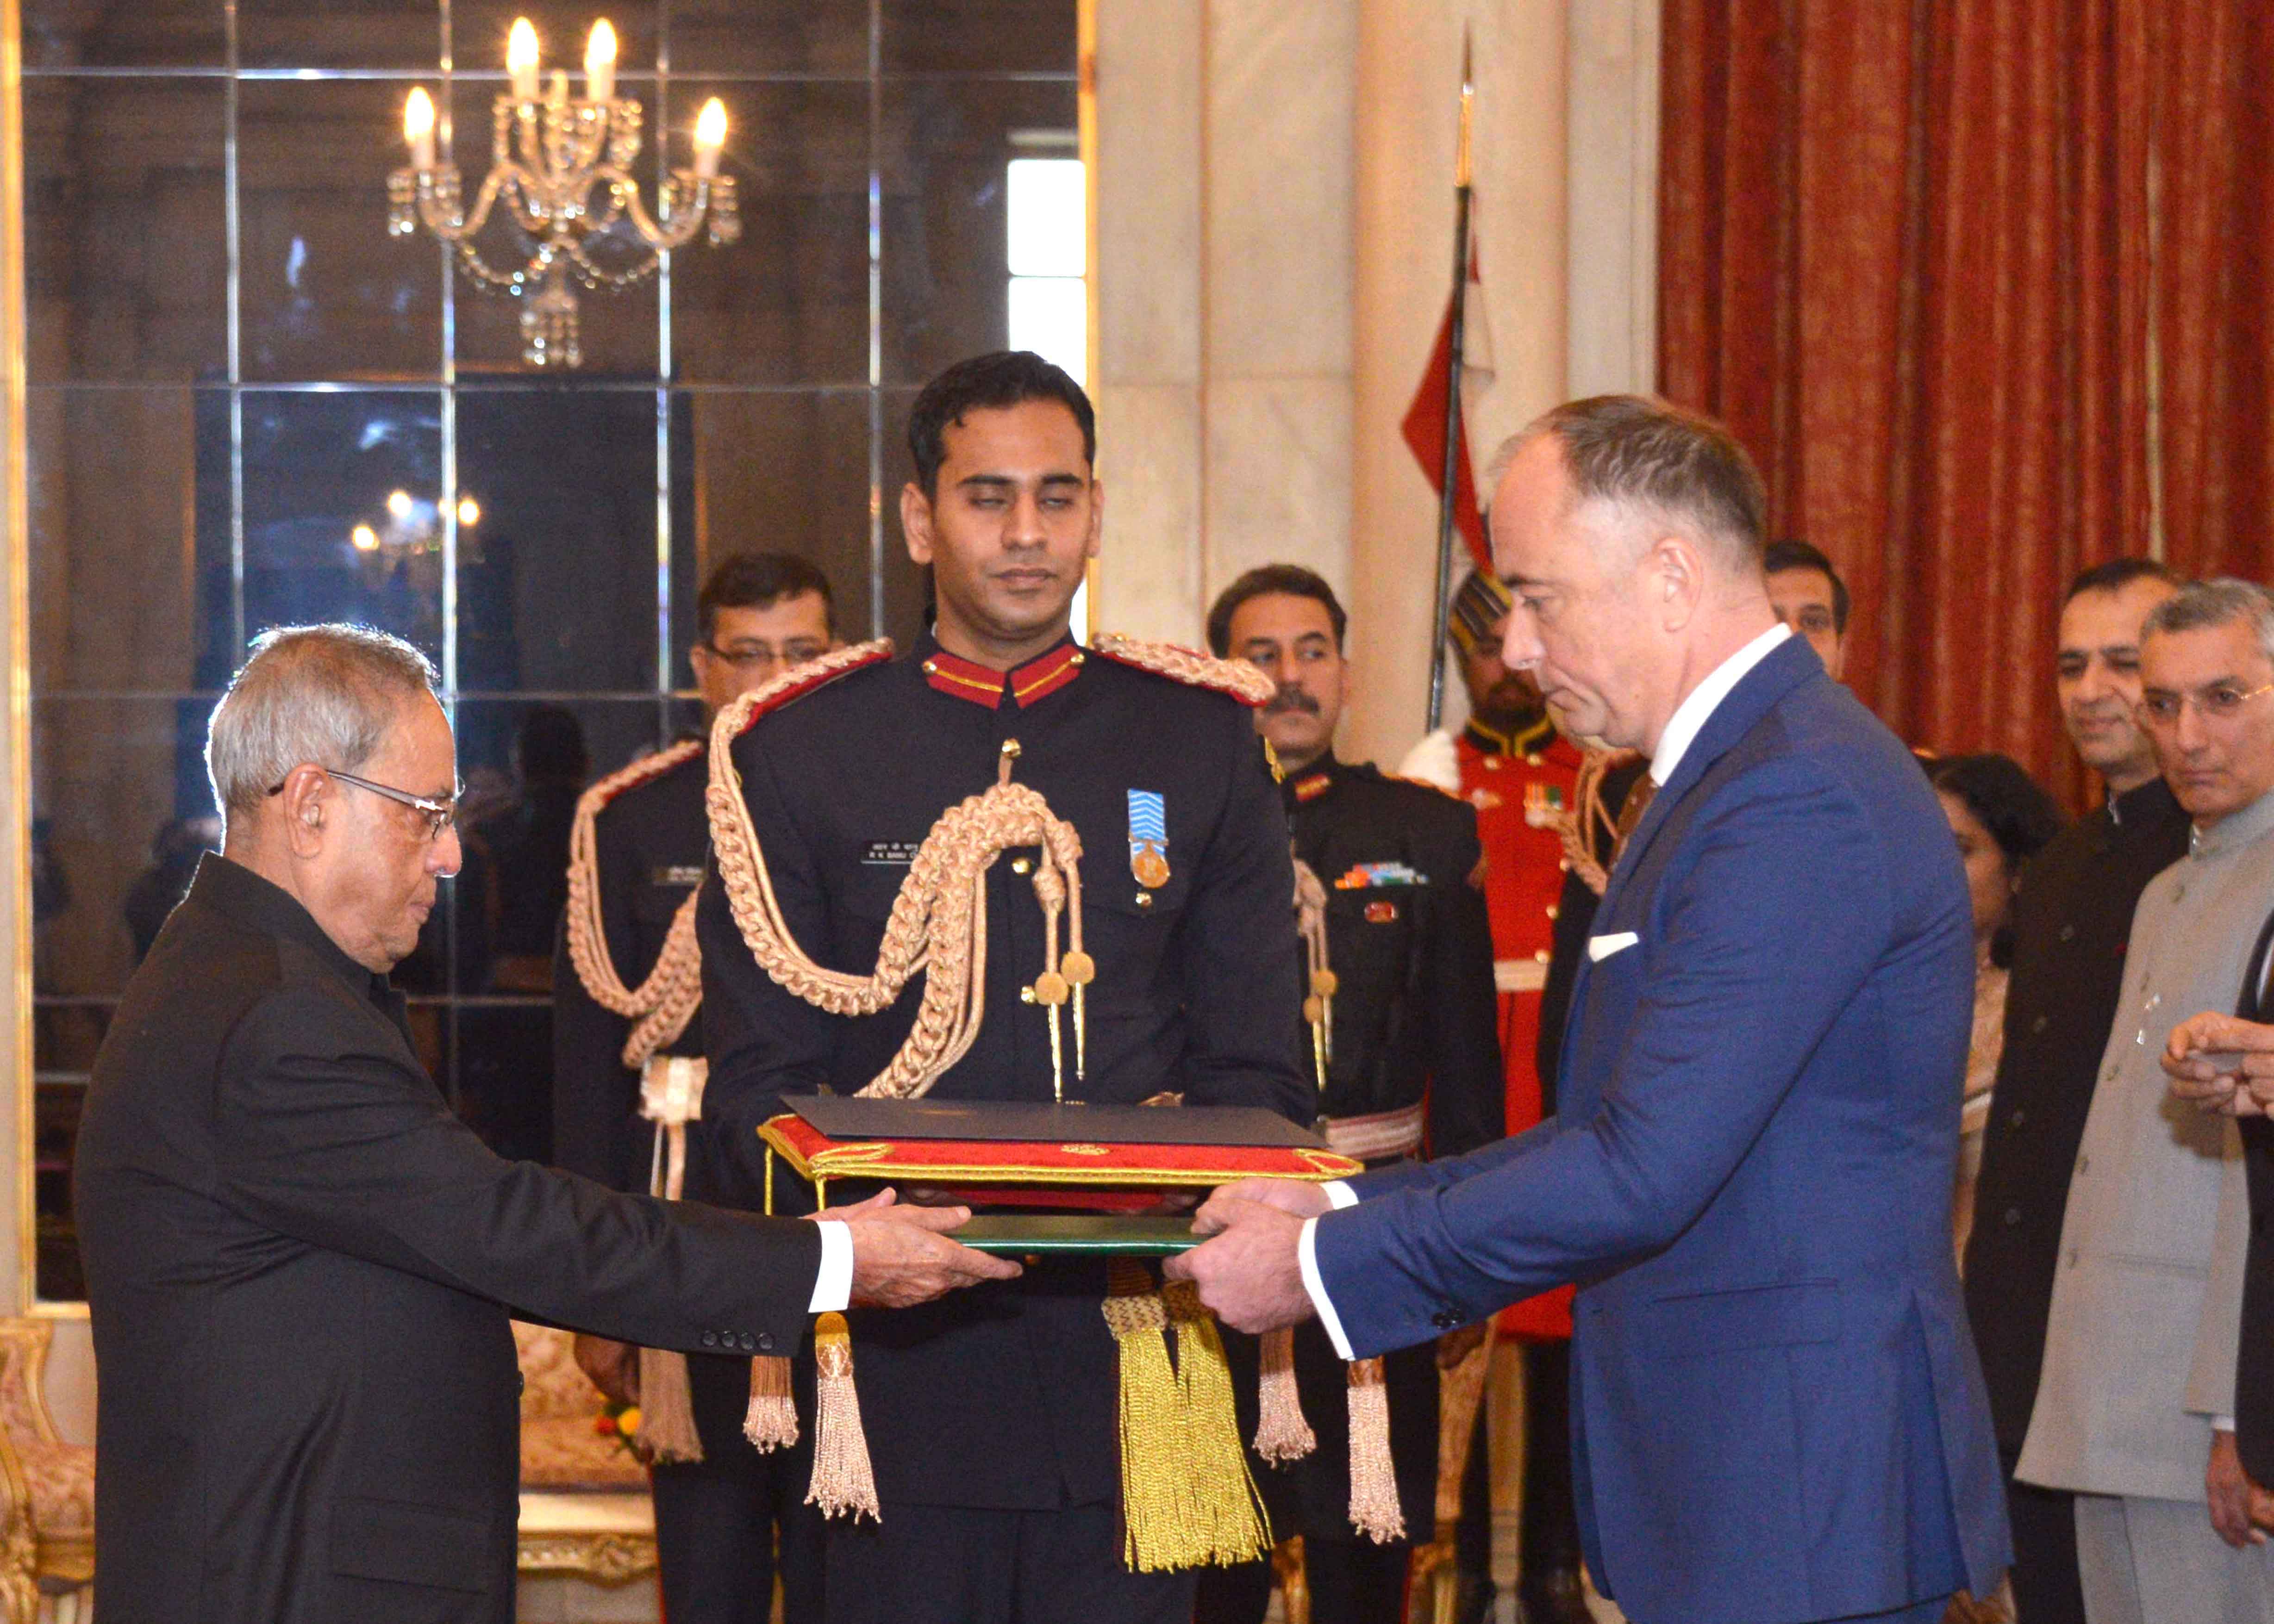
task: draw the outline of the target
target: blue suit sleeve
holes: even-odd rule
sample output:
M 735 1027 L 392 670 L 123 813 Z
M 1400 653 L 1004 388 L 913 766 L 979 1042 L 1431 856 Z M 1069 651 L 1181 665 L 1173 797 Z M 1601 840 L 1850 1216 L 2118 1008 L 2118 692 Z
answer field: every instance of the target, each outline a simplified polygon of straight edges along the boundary
M 1862 991 L 1892 932 L 1890 884 L 1876 834 L 1849 788 L 1798 758 L 1784 758 L 1734 779 L 1696 818 L 1656 897 L 1640 951 L 1640 992 L 1617 1059 L 1590 1116 L 1424 1171 L 1439 1176 L 1377 1192 L 1369 1179 L 1360 1205 L 1319 1219 L 1314 1244 L 1321 1281 L 1359 1357 L 1424 1341 L 1442 1324 L 1471 1322 L 1505 1304 L 1666 1248 L 1693 1222 L 1753 1145 L 1840 1012 Z

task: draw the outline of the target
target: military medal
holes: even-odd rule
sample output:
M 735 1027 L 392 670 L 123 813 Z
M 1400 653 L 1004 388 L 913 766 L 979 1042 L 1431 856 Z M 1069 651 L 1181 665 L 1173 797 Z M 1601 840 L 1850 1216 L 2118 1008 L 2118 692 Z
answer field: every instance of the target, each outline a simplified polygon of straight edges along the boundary
M 1131 789 L 1127 793 L 1132 876 L 1147 891 L 1156 890 L 1166 883 L 1171 876 L 1165 853 L 1169 839 L 1166 833 L 1164 798 L 1159 792 Z

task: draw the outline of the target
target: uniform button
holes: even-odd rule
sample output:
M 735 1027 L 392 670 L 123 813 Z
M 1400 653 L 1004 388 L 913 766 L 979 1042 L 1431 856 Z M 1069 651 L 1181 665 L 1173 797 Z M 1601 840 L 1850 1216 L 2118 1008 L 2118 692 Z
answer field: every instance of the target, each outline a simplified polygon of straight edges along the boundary
M 2059 933 L 2059 939 L 2063 942 L 2067 942 L 2073 940 L 2076 933 L 2074 924 L 2067 924 L 2063 926 Z
M 1560 871 L 1568 872 L 1570 866 L 1569 857 L 1559 859 L 1558 867 Z
M 739 1337 L 739 1345 L 743 1352 L 756 1352 L 757 1346 L 757 1339 L 750 1334 L 745 1333 Z
M 1551 904 L 1547 906 L 1545 910 L 1547 917 L 1552 921 L 1559 918 L 1559 908 L 1557 905 Z
M 1141 891 L 1133 897 L 1133 905 L 1141 910 L 1148 909 L 1153 906 L 1153 895 L 1148 891 Z
M 1432 1315 L 1432 1324 L 1440 1329 L 1448 1330 L 1457 1328 L 1462 1322 L 1458 1314 L 1450 1310 L 1441 1309 Z
M 1537 769 L 1544 764 L 1544 759 L 1540 755 L 1533 754 L 1526 756 L 1527 765 Z
M 2049 1017 L 2042 1014 L 2033 1019 L 2031 1029 L 2033 1033 L 2042 1033 L 2046 1030 L 2049 1024 Z
M 770 1333 L 760 1333 L 756 1339 L 759 1350 L 763 1351 L 770 1351 L 775 1347 L 775 1340 Z
M 2003 1221 L 2007 1227 L 2017 1226 L 2022 1220 L 2022 1212 L 2019 1207 L 2008 1207 L 2003 1215 Z
M 2018 1129 L 2023 1124 L 2027 1114 L 2022 1108 L 2015 1108 L 2010 1114 L 2008 1118 L 2009 1127 Z
M 1536 962 L 1545 965 L 1550 961 L 1551 954 L 1548 950 L 1537 950 L 1533 956 Z
M 1029 859 L 1022 857 L 1013 860 L 1011 865 L 1013 872 L 1017 875 L 1025 876 L 1032 872 L 1033 863 Z
M 706 1331 L 701 1334 L 700 1342 L 704 1348 L 716 1348 L 719 1344 L 719 1335 L 714 1331 Z
M 1023 1004 L 1032 1004 L 1036 1002 L 1035 992 L 1031 985 L 1021 986 L 1020 992 L 1020 999 Z
M 1502 763 L 1502 758 L 1497 756 L 1487 756 L 1482 758 L 1482 763 L 1487 771 L 1499 771 Z

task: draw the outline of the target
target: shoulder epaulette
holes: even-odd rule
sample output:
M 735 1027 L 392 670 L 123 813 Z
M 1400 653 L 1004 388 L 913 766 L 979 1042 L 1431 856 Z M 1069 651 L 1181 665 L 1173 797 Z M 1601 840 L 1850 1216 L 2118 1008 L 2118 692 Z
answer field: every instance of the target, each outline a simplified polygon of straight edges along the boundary
M 1424 778 L 1395 774 L 1381 774 L 1383 781 L 1430 791 L 1434 795 L 1467 805 L 1466 798 L 1457 792 L 1448 789 L 1442 785 Z
M 879 639 L 833 650 L 812 661 L 787 671 L 722 708 L 712 725 L 712 743 L 713 749 L 724 748 L 761 717 L 834 681 L 854 671 L 890 660 L 895 651 L 891 639 Z
M 575 814 L 579 820 L 593 818 L 620 794 L 665 776 L 701 754 L 705 746 L 700 739 L 687 739 L 633 761 L 625 767 L 589 786 L 579 799 Z
M 1092 643 L 1093 651 L 1116 662 L 1189 685 L 1223 693 L 1251 707 L 1260 707 L 1273 698 L 1276 686 L 1256 667 L 1246 660 L 1218 658 L 1178 645 L 1137 640 L 1119 634 L 1105 634 Z

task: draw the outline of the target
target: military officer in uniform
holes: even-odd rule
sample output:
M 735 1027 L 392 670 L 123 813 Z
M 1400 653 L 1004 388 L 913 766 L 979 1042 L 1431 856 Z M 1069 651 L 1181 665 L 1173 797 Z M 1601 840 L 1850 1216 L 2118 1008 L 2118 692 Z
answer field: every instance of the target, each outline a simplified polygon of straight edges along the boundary
M 1408 758 L 1407 771 L 1452 790 L 1473 807 L 1486 860 L 1485 895 L 1490 918 L 1508 1132 L 1523 1132 L 1554 1113 L 1555 1049 L 1541 1042 L 1546 990 L 1572 868 L 1562 832 L 1573 817 L 1583 753 L 1556 731 L 1529 675 L 1507 669 L 1499 654 L 1510 601 L 1507 589 L 1489 574 L 1472 570 L 1457 591 L 1448 621 L 1449 640 L 1469 700 L 1469 718 L 1457 738 L 1426 740 Z M 1531 1624 L 1584 1624 L 1586 1618 L 1567 1441 L 1571 1289 L 1564 1286 L 1501 1311 L 1498 1329 L 1522 1343 L 1525 1440 L 1517 1585 L 1523 1617 Z M 1459 1561 L 1467 1615 L 1480 1618 L 1491 1594 L 1489 1474 L 1485 1415 L 1480 1414 L 1465 1485 Z
M 1217 598 L 1207 622 L 1211 650 L 1249 660 L 1279 688 L 1256 719 L 1285 772 L 1284 793 L 1297 855 L 1321 881 L 1334 992 L 1314 1061 L 1321 1061 L 1321 1129 L 1335 1149 L 1376 1165 L 1407 1157 L 1462 1154 L 1502 1137 L 1504 1128 L 1501 1056 L 1495 1035 L 1492 941 L 1484 898 L 1477 814 L 1451 795 L 1335 757 L 1332 738 L 1347 692 L 1344 611 L 1327 582 L 1306 568 L 1273 564 L 1245 573 Z M 1408 1541 L 1373 1545 L 1351 1525 L 1344 1366 L 1314 1322 L 1295 1331 L 1296 1368 L 1306 1414 L 1320 1437 L 1315 1451 L 1284 1469 L 1255 1468 L 1274 1509 L 1275 1534 L 1302 1533 L 1314 1624 L 1394 1624 L 1400 1620 L 1411 1542 L 1428 1540 L 1434 1521 L 1439 1432 L 1437 1362 L 1427 1344 L 1388 1356 L 1391 1442 Z M 1269 1591 L 1256 1575 L 1234 1572 L 1202 1580 L 1207 1624 L 1261 1620 Z
M 784 935 L 823 967 L 869 975 L 914 854 L 941 813 L 1011 775 L 1078 831 L 1084 950 L 1095 962 L 1079 1042 L 1064 1004 L 1035 996 L 1045 944 L 1032 851 L 1012 850 L 985 871 L 984 1012 L 969 1050 L 931 1086 L 930 1098 L 1247 1105 L 1311 1120 L 1291 861 L 1278 791 L 1246 705 L 1216 688 L 1260 689 L 1253 671 L 1134 644 L 1083 649 L 1068 635 L 1072 601 L 1100 538 L 1093 409 L 1077 384 L 1040 357 L 1015 351 L 963 361 L 931 381 L 914 406 L 908 437 L 915 470 L 900 505 L 910 558 L 932 572 L 937 625 L 897 658 L 877 650 L 833 658 L 818 680 L 752 716 L 731 751 Z M 1121 1554 L 1117 1350 L 1102 1312 L 1103 1265 L 1058 1260 L 975 1294 L 960 1312 L 903 1319 L 854 1314 L 859 1402 L 881 1509 L 879 1522 L 832 1519 L 827 1540 L 827 1611 L 835 1624 L 1186 1624 L 1193 1601 L 1190 1573 L 1129 1571 Z M 757 1176 L 759 1125 L 795 1093 L 859 1091 L 902 1049 L 921 997 L 916 981 L 873 1016 L 835 1016 L 801 1000 L 760 967 L 726 894 L 706 883 L 699 909 L 709 1076 L 704 1109 L 714 1142 Z
M 799 1448 L 762 1456 L 741 1434 L 749 1381 L 746 1358 L 697 1354 L 689 1357 L 689 1392 L 703 1459 L 657 1462 L 652 1485 L 664 1602 L 674 1624 L 766 1624 L 771 1613 L 778 1533 L 784 1624 L 819 1624 L 822 1520 L 802 1503 L 810 1467 L 809 1438 Z M 707 751 L 694 739 L 649 762 L 662 771 L 629 770 L 594 817 L 591 863 L 607 958 L 625 986 L 643 984 L 662 959 L 674 920 L 702 876 L 707 847 Z M 635 1020 L 600 1004 L 584 983 L 564 930 L 554 961 L 554 1112 L 557 1164 L 620 1191 L 648 1193 L 655 1128 L 640 1115 L 642 1074 L 623 1063 Z M 834 644 L 832 594 L 827 578 L 806 560 L 780 553 L 730 554 L 712 569 L 697 598 L 697 643 L 690 657 L 706 717 L 781 670 L 815 659 Z M 576 1357 L 599 1387 L 621 1402 L 637 1400 L 637 1350 L 622 1343 L 580 1335 Z M 713 1167 L 698 1120 L 686 1128 L 691 1144 L 686 1195 L 745 1207 L 755 1204 L 733 1185 L 733 1167 Z M 681 1035 L 656 1048 L 657 1060 L 701 1056 L 701 1026 L 690 1021 Z

